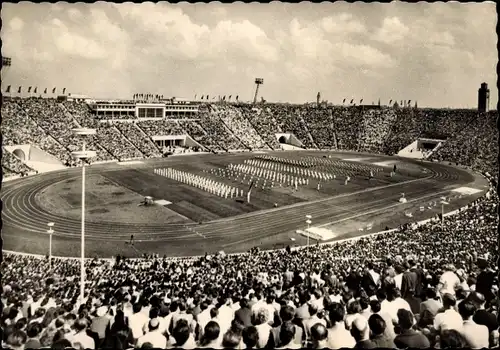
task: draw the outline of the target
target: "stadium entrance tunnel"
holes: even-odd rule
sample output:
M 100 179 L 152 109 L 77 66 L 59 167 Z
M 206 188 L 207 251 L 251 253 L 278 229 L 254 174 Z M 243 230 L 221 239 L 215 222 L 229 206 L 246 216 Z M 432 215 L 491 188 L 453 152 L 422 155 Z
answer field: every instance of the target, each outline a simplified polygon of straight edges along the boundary
M 282 144 L 286 144 L 287 142 L 287 140 L 285 136 L 281 136 L 279 139 L 279 143 Z
M 13 154 L 17 157 L 22 161 L 23 161 L 27 160 L 25 159 L 26 157 L 24 151 L 20 149 L 17 149 L 13 151 Z

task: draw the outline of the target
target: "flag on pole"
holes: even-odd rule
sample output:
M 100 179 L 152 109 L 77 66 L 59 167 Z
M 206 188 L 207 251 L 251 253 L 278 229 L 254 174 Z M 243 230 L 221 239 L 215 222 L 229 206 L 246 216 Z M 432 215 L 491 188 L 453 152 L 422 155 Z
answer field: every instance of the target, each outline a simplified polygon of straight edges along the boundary
M 223 97 L 223 101 L 225 101 L 226 97 L 225 94 Z
M 239 97 L 239 95 L 236 96 L 236 101 L 238 101 Z
M 66 88 L 63 88 L 63 94 L 65 94 Z
M 47 88 L 45 88 L 44 93 L 45 95 L 47 92 Z
M 360 101 L 360 105 L 363 101 L 363 100 L 362 98 Z
M 29 94 L 31 92 L 31 88 L 33 87 L 29 86 L 28 91 Z
M 197 97 L 197 94 L 195 94 L 194 99 L 195 101 Z
M 21 93 L 22 87 L 23 86 L 19 86 L 18 91 L 18 93 Z
M 204 96 L 202 94 L 201 99 L 202 101 L 204 97 Z
M 232 95 L 229 95 L 228 100 L 231 100 Z
M 37 91 L 37 87 L 35 87 L 34 92 L 36 95 Z
M 343 103 L 345 103 L 346 99 L 344 98 L 342 102 Z
M 207 95 L 206 98 L 206 100 L 209 100 L 209 95 Z
M 10 93 L 11 85 L 8 85 L 6 91 L 6 93 Z
M 352 104 L 354 100 L 353 98 L 350 102 L 350 104 Z
M 56 87 L 54 87 L 52 91 L 53 95 L 56 91 Z
M 389 105 L 391 105 L 392 99 L 389 101 Z

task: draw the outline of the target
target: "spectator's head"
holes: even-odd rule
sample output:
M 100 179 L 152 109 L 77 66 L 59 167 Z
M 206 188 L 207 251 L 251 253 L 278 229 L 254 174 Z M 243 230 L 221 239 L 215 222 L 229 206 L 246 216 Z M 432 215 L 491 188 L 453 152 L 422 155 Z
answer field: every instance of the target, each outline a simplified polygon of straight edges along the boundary
M 269 321 L 269 311 L 265 308 L 261 308 L 260 310 L 259 308 L 256 318 L 257 324 L 263 324 Z
M 256 327 L 252 326 L 244 329 L 242 335 L 244 344 L 245 344 L 247 349 L 251 349 L 256 347 L 259 339 L 258 331 L 257 331 Z
M 202 343 L 204 345 L 206 345 L 213 341 L 217 340 L 220 334 L 220 327 L 218 323 L 214 321 L 211 321 L 206 324 L 204 331 Z
M 377 313 L 381 311 L 381 302 L 378 300 L 371 300 L 370 303 L 371 310 L 373 313 Z
M 290 344 L 293 340 L 295 336 L 296 329 L 294 324 L 290 322 L 285 323 L 281 325 L 280 333 L 279 338 L 280 336 L 280 341 L 283 346 Z
M 413 314 L 409 311 L 405 309 L 399 309 L 397 313 L 398 321 L 399 325 L 402 329 L 403 330 L 409 330 L 413 327 L 414 319 Z
M 347 306 L 348 314 L 353 315 L 361 312 L 362 310 L 360 303 L 357 300 L 352 302 Z
M 148 327 L 149 331 L 152 332 L 158 330 L 159 326 L 159 320 L 156 318 L 149 320 Z
M 172 335 L 175 340 L 176 344 L 176 346 L 180 346 L 184 345 L 189 338 L 190 334 L 190 331 L 189 326 L 187 320 L 183 319 L 180 319 L 176 324 L 172 332 Z
M 439 341 L 441 349 L 456 349 L 465 348 L 469 346 L 465 338 L 461 333 L 453 329 L 445 330 L 441 332 Z
M 26 333 L 29 338 L 36 338 L 40 335 L 42 331 L 42 327 L 40 323 L 38 322 L 33 322 L 28 325 Z
M 81 319 L 76 320 L 74 324 L 74 327 L 77 332 L 81 332 L 85 330 L 88 326 L 88 323 L 87 319 L 83 318 L 79 318 Z
M 316 344 L 320 344 L 320 343 L 325 341 L 328 337 L 328 330 L 323 324 L 319 323 L 316 323 L 311 329 L 311 337 L 314 343 Z
M 345 311 L 344 306 L 338 303 L 332 303 L 328 311 L 329 311 L 329 317 L 332 324 L 332 325 L 336 325 L 336 324 L 344 321 L 345 315 Z
M 241 336 L 232 330 L 230 330 L 224 334 L 222 342 L 222 346 L 225 348 L 230 348 L 234 349 L 235 348 L 239 345 L 241 340 Z
M 62 350 L 73 347 L 70 341 L 66 339 L 61 339 L 56 341 L 52 344 L 51 349 L 58 350 Z
M 283 323 L 284 322 L 291 321 L 294 319 L 295 315 L 295 310 L 292 306 L 288 305 L 284 305 L 280 310 L 280 317 Z
M 383 334 L 386 328 L 386 323 L 383 318 L 379 315 L 378 314 L 374 314 L 372 315 L 371 315 L 368 321 L 369 327 L 371 331 L 374 336 L 378 336 Z
M 428 287 L 430 288 L 426 288 L 425 294 L 427 299 L 430 300 L 438 298 L 437 297 L 436 289 Z
M 350 330 L 351 334 L 356 341 L 357 342 L 363 341 L 369 339 L 370 331 L 369 326 L 368 328 L 368 323 L 365 317 L 356 317 L 356 318 L 353 322 Z
M 314 304 L 309 304 L 308 306 L 308 310 L 311 317 L 317 314 L 318 310 L 318 307 Z
M 133 306 L 133 313 L 139 313 L 142 309 L 142 304 L 138 303 L 135 303 Z
M 464 320 L 468 320 L 473 316 L 477 309 L 477 308 L 472 302 L 464 300 L 465 301 L 460 302 L 458 306 L 458 311 L 461 316 Z
M 22 349 L 27 340 L 27 336 L 26 333 L 20 330 L 15 330 L 11 333 L 10 333 L 6 340 L 6 345 L 15 349 Z
M 218 316 L 219 312 L 217 308 L 215 307 L 214 307 L 210 309 L 210 315 L 212 319 L 216 318 Z

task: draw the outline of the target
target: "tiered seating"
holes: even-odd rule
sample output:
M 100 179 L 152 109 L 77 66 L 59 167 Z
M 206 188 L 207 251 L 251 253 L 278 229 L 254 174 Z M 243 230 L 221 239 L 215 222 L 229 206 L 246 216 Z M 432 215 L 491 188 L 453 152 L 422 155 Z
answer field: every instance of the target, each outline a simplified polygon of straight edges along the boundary
M 302 106 L 283 105 L 279 104 L 275 104 L 269 106 L 271 113 L 274 117 L 278 123 L 280 127 L 283 132 L 289 132 L 294 134 L 303 144 L 305 148 L 316 148 L 312 142 L 309 137 L 309 134 L 302 118 Z
M 357 150 L 358 142 L 358 138 L 361 131 L 363 118 L 362 111 L 363 111 L 361 107 L 334 107 L 333 112 L 334 128 L 336 135 L 338 148 L 342 150 Z
M 22 161 L 2 147 L 2 166 L 7 172 L 7 174 L 13 174 L 26 175 L 30 172 L 35 171 L 22 162 Z
M 155 157 L 160 157 L 161 155 L 157 147 L 153 143 L 150 138 L 146 135 L 137 127 L 135 123 L 124 123 L 118 122 L 114 124 L 118 130 L 122 132 L 130 141 L 132 143 L 141 150 L 144 155 L 148 158 Z
M 317 146 L 321 149 L 334 149 L 336 145 L 335 144 L 335 135 L 333 127 L 333 119 L 331 113 L 331 109 L 318 108 L 314 108 L 309 107 L 304 115 L 304 119 L 307 124 L 308 129 L 314 140 Z
M 135 148 L 133 144 L 129 140 L 123 136 L 120 132 L 114 125 L 106 123 L 99 123 L 97 130 L 97 136 L 106 149 L 110 152 L 119 160 L 142 158 L 143 156 L 139 150 Z
M 418 114 L 418 110 L 412 108 L 410 109 L 391 109 L 396 114 L 394 123 L 391 126 L 390 131 L 385 141 L 384 153 L 391 155 L 397 154 L 402 149 L 410 144 L 418 138 L 421 132 L 421 123 L 422 121 L 417 118 Z M 383 111 L 387 112 L 387 108 Z
M 68 150 L 59 143 L 59 142 L 49 135 L 30 118 L 17 102 L 18 100 L 3 101 L 2 110 L 2 122 L 1 126 L 3 137 L 3 141 L 5 145 L 19 145 L 28 144 L 36 146 L 42 150 L 56 157 L 66 164 L 73 164 L 74 160 Z
M 187 134 L 191 136 L 197 142 L 213 151 L 220 151 L 224 150 L 217 140 L 209 136 L 199 124 L 197 121 L 178 120 L 179 124 Z
M 497 116 L 495 112 L 489 112 L 475 115 L 471 123 L 465 128 L 455 135 L 447 140 L 442 147 L 432 154 L 431 159 L 442 160 L 472 167 L 475 169 L 483 169 L 493 174 L 498 172 L 498 132 L 496 129 L 496 120 Z
M 223 105 L 221 106 L 214 106 L 212 112 L 213 116 L 219 117 L 241 142 L 252 149 L 269 149 L 269 148 L 252 126 L 242 115 L 241 111 L 229 105 Z
M 59 103 L 52 99 L 21 99 L 19 104 L 33 120 L 43 129 L 71 152 L 76 151 L 81 149 L 82 140 L 73 134 L 72 129 L 80 126 L 73 119 L 71 114 L 67 113 L 65 109 L 61 107 Z M 109 153 L 102 150 L 96 143 L 94 138 L 87 138 L 88 148 L 97 152 L 96 160 L 101 161 L 113 159 Z
M 199 124 L 204 130 L 209 137 L 220 142 L 221 146 L 226 150 L 240 150 L 246 148 L 225 126 L 221 121 L 220 118 L 215 117 L 212 113 L 213 113 L 212 106 L 208 105 L 201 105 L 199 111 L 198 116 L 200 119 Z
M 396 113 L 391 109 L 387 110 L 377 109 L 370 109 L 368 110 L 364 110 L 363 115 L 363 125 L 361 129 L 361 133 L 359 139 L 359 147 L 360 151 L 375 153 L 384 153 L 384 144 L 392 126 L 396 121 Z
M 177 135 L 181 135 L 185 134 L 182 128 L 177 120 L 148 120 L 146 121 L 139 121 L 137 124 L 144 132 L 150 136 L 158 136 Z
M 268 145 L 274 149 L 279 149 L 280 147 L 276 137 L 276 133 L 283 133 L 271 112 L 271 109 L 268 107 L 258 108 L 252 108 L 252 106 L 244 105 L 239 105 L 237 108 L 241 111 L 242 115 L 246 118 L 261 137 Z

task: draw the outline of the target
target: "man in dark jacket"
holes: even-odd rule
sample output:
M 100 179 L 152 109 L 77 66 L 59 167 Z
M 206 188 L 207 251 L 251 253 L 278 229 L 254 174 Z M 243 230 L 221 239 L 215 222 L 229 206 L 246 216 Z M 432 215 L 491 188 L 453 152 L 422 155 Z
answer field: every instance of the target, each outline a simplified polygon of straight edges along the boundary
M 252 326 L 252 312 L 249 306 L 248 300 L 245 298 L 240 301 L 240 309 L 238 309 L 235 313 L 235 319 L 239 320 L 245 327 L 249 327 Z
M 430 343 L 427 337 L 423 334 L 412 329 L 413 324 L 414 320 L 412 313 L 404 309 L 400 309 L 397 313 L 399 324 L 401 330 L 400 334 L 395 337 L 394 343 L 398 349 L 409 348 L 416 348 L 421 349 L 430 347 Z

